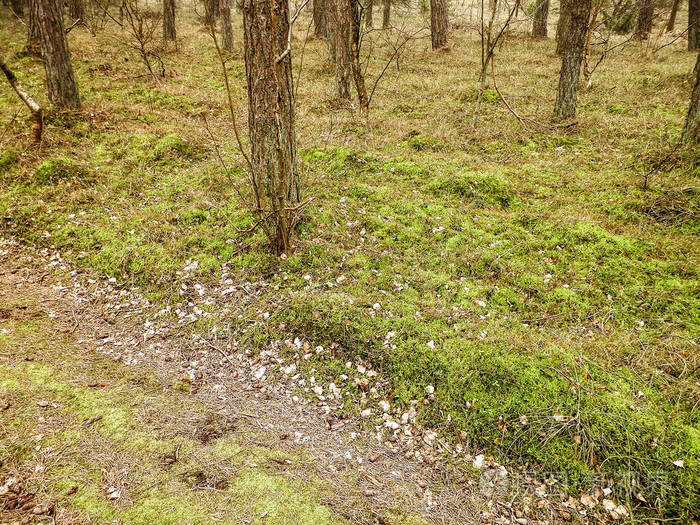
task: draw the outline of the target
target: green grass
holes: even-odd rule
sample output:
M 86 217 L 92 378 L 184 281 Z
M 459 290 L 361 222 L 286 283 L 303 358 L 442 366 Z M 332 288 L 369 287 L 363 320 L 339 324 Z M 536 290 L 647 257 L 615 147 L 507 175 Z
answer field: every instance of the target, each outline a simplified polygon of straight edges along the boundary
M 478 42 L 471 36 L 456 35 L 454 52 L 437 56 L 413 43 L 397 74 L 392 69 L 378 89 L 368 121 L 329 107 L 326 99 L 333 77 L 324 62 L 324 42 L 309 41 L 298 94 L 297 126 L 306 194 L 316 199 L 298 227 L 299 247 L 287 260 L 270 257 L 261 234 L 240 233 L 255 223 L 236 190 L 245 191 L 245 177 L 225 111 L 211 45 L 188 21 L 186 43 L 165 61 L 188 81 L 169 80 L 155 87 L 119 79 L 141 73 L 137 61 L 120 62 L 121 51 L 102 38 L 75 68 L 93 117 L 57 114 L 47 121 L 48 147 L 19 154 L 23 121 L 13 125 L 14 141 L 0 156 L 0 223 L 4 232 L 39 246 L 55 245 L 77 264 L 142 286 L 150 297 L 165 302 L 189 299 L 180 287 L 179 271 L 196 260 L 196 280 L 212 283 L 224 268 L 235 281 L 264 282 L 264 291 L 249 310 L 222 320 L 233 327 L 237 338 L 259 350 L 274 340 L 300 336 L 315 345 L 337 344 L 336 358 L 314 357 L 307 365 L 331 379 L 345 372 L 345 360 L 366 360 L 379 370 L 387 394 L 399 411 L 417 401 L 420 422 L 512 466 L 559 472 L 574 496 L 600 473 L 638 472 L 643 483 L 662 473 L 662 486 L 641 488 L 646 506 L 620 480 L 617 496 L 640 513 L 687 520 L 698 515 L 700 451 L 698 383 L 700 193 L 697 188 L 700 165 L 696 151 L 678 151 L 650 175 L 648 189 L 642 189 L 644 175 L 665 158 L 680 134 L 690 86 L 688 73 L 695 59 L 677 44 L 651 55 L 635 44 L 605 60 L 594 77 L 594 88 L 581 92 L 579 126 L 568 130 L 531 132 L 520 129 L 491 88 L 477 97 Z M 500 88 L 521 114 L 547 120 L 552 107 L 557 66 L 549 41 L 533 41 L 516 34 L 506 40 L 497 66 Z M 27 88 L 41 92 L 40 64 L 19 58 L 14 64 Z M 245 101 L 240 57 L 230 60 L 237 106 L 242 119 Z M 99 74 L 89 70 L 100 51 L 114 57 L 118 72 Z M 0 115 L 7 120 L 15 103 L 11 93 L 0 92 Z M 369 71 L 375 75 L 387 50 L 378 39 Z M 24 39 L 10 23 L 3 33 L 16 49 Z M 215 148 L 199 113 L 205 111 L 219 148 Z M 89 36 L 76 29 L 70 36 L 84 42 Z M 435 387 L 434 401 L 426 398 L 427 385 Z M 261 322 L 255 309 L 273 314 Z M 395 332 L 390 347 L 383 343 L 388 332 Z M 506 59 L 515 65 L 506 75 Z

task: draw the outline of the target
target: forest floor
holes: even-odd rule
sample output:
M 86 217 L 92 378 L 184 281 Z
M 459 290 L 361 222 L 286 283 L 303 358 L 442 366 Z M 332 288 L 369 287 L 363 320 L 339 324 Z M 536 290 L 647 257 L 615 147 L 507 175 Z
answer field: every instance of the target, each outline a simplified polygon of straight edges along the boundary
M 36 506 L 52 502 L 78 521 L 91 517 L 139 524 L 168 511 L 174 524 L 191 514 L 194 521 L 235 520 L 380 522 L 569 519 L 689 520 L 700 516 L 699 337 L 700 330 L 700 161 L 696 151 L 676 147 L 689 98 L 694 57 L 675 36 L 654 34 L 649 43 L 626 42 L 607 55 L 582 93 L 576 126 L 556 128 L 515 120 L 490 81 L 483 92 L 477 80 L 480 50 L 470 19 L 455 20 L 450 51 L 434 53 L 425 37 L 409 41 L 378 83 L 367 120 L 333 100 L 333 73 L 325 59 L 326 43 L 306 36 L 309 19 L 303 14 L 293 37 L 299 152 L 305 197 L 315 197 L 298 228 L 298 249 L 287 258 L 272 258 L 246 204 L 244 164 L 235 144 L 212 42 L 190 12 L 178 24 L 178 47 L 153 43 L 167 74 L 155 83 L 112 21 L 71 29 L 69 40 L 84 107 L 76 112 L 49 111 L 41 146 L 28 146 L 29 121 L 10 88 L 0 89 L 0 233 L 21 245 L 5 244 L 0 310 L 3 394 L 0 474 L 15 467 L 39 487 L 43 468 L 56 480 L 35 495 Z M 518 25 L 501 42 L 494 68 L 499 90 L 519 114 L 547 124 L 553 107 L 559 63 L 551 40 L 531 40 Z M 11 67 L 27 90 L 45 104 L 42 65 L 23 53 L 24 27 L 2 10 L 0 34 Z M 396 46 L 422 22 L 396 8 L 396 29 L 366 34 L 368 84 L 373 85 Z M 238 120 L 244 130 L 247 116 L 240 33 L 228 62 Z M 10 256 L 35 250 L 34 262 Z M 267 487 L 282 499 L 270 501 Z

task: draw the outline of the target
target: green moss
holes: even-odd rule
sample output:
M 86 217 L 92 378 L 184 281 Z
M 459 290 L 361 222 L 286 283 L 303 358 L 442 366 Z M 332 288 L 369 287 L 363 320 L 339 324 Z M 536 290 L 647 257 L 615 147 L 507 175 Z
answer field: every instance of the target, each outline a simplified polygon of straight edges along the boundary
M 60 157 L 45 161 L 37 166 L 35 175 L 36 175 L 35 181 L 39 184 L 43 185 L 54 184 L 66 180 L 89 181 L 93 179 L 88 168 L 70 159 L 63 157 Z
M 461 171 L 451 176 L 441 177 L 435 179 L 426 186 L 427 190 L 437 195 L 451 195 L 466 198 L 480 206 L 509 206 L 515 203 L 516 199 L 510 190 L 507 181 L 499 175 L 492 173 L 486 173 L 471 171 Z
M 11 147 L 0 153 L 0 175 L 2 175 L 10 170 L 14 165 L 18 163 L 19 159 L 19 155 L 17 151 Z
M 409 148 L 415 151 L 441 151 L 446 149 L 447 145 L 443 140 L 418 134 L 414 134 L 402 143 L 403 147 Z

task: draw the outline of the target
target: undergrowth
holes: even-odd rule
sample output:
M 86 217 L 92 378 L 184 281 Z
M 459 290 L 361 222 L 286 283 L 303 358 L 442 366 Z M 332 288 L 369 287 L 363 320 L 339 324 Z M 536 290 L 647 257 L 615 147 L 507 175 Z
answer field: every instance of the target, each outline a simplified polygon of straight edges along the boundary
M 422 424 L 440 429 L 448 439 L 495 456 L 510 466 L 552 472 L 574 494 L 602 476 L 615 477 L 617 495 L 640 512 L 684 520 L 698 517 L 700 442 L 697 402 L 700 295 L 697 235 L 700 231 L 697 152 L 680 152 L 656 170 L 681 131 L 693 59 L 675 44 L 650 57 L 633 44 L 628 53 L 609 56 L 596 74 L 594 88 L 582 93 L 578 128 L 536 133 L 521 129 L 491 89 L 473 98 L 463 76 L 476 82 L 476 39 L 456 35 L 454 53 L 433 56 L 416 41 L 398 72 L 379 86 L 369 122 L 331 106 L 325 98 L 332 80 L 325 64 L 325 42 L 309 41 L 298 93 L 298 128 L 301 173 L 314 202 L 298 226 L 299 248 L 285 260 L 270 257 L 260 233 L 245 233 L 256 222 L 239 197 L 246 181 L 225 112 L 211 47 L 193 24 L 182 24 L 189 37 L 178 52 L 165 55 L 166 64 L 197 82 L 171 78 L 158 87 L 123 79 L 138 76 L 138 61 L 123 62 L 109 43 L 98 38 L 75 68 L 88 109 L 74 117 L 60 115 L 46 122 L 47 145 L 39 151 L 23 148 L 26 121 L 13 122 L 0 154 L 0 230 L 37 246 L 55 246 L 76 264 L 139 286 L 153 299 L 167 303 L 188 300 L 178 280 L 185 265 L 197 262 L 194 278 L 205 284 L 217 278 L 225 262 L 233 280 L 265 284 L 255 308 L 273 313 L 268 320 L 226 319 L 242 342 L 257 350 L 278 339 L 302 337 L 314 344 L 339 345 L 335 359 L 316 357 L 309 364 L 330 378 L 342 373 L 345 361 L 366 360 L 381 372 L 391 403 L 404 408 L 416 402 Z M 523 114 L 548 118 L 557 64 L 549 42 L 512 38 L 501 51 L 515 64 L 500 86 Z M 13 65 L 29 91 L 41 92 L 41 64 L 19 57 Z M 8 22 L 0 31 L 15 50 L 24 44 L 24 36 Z M 10 92 L 1 91 L 0 116 L 8 121 L 16 104 Z M 241 57 L 232 57 L 234 90 L 242 95 Z M 116 70 L 98 72 L 90 66 L 111 57 Z M 91 37 L 77 27 L 69 38 L 86 43 Z M 425 396 L 428 385 L 435 388 L 434 401 Z M 202 129 L 205 111 L 212 134 Z M 377 40 L 376 56 L 386 51 Z M 637 474 L 636 486 L 624 475 Z

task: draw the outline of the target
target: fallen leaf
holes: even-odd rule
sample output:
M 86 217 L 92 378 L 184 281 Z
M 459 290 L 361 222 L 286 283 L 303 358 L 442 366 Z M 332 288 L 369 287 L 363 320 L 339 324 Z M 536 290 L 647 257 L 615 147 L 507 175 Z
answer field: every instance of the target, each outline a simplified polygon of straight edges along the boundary
M 594 497 L 588 494 L 583 494 L 580 499 L 581 503 L 591 508 L 596 506 L 598 502 L 597 501 Z

